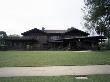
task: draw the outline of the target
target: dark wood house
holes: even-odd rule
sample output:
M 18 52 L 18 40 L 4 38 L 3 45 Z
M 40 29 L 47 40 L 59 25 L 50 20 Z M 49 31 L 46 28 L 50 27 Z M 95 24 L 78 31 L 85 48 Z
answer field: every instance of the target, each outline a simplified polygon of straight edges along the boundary
M 21 50 L 45 50 L 52 49 L 57 50 L 55 49 L 61 50 L 59 49 L 64 50 L 82 50 L 95 49 L 99 49 L 99 43 L 103 40 L 101 39 L 105 39 L 105 37 L 103 36 L 90 36 L 88 35 L 90 34 L 85 32 L 72 27 L 73 28 L 71 28 L 67 30 L 45 30 L 44 28 L 41 30 L 40 30 L 36 28 L 30 30 L 20 34 L 22 34 L 22 37 L 8 37 L 5 39 L 8 46 L 8 49 Z

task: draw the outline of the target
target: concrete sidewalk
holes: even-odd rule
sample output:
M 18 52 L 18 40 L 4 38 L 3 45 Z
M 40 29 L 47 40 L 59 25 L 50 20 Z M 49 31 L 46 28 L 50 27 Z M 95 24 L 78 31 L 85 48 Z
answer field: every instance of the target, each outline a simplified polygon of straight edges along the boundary
M 22 76 L 54 76 L 69 75 L 84 75 L 99 74 L 110 74 L 110 65 L 92 65 L 88 66 L 58 66 L 44 67 L 4 67 L 0 68 L 0 77 L 7 77 Z

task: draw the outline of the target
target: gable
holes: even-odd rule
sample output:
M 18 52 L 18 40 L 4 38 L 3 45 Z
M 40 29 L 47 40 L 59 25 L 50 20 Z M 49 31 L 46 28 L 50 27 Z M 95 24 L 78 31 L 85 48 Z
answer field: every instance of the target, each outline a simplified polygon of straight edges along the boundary
M 65 33 L 66 34 L 74 34 L 78 35 L 76 34 L 80 35 L 85 36 L 89 35 L 89 33 L 87 33 L 78 29 L 77 29 L 73 27 L 69 28 Z
M 36 28 L 32 29 L 23 33 L 20 34 L 23 35 L 35 35 L 40 34 L 38 35 L 43 34 L 47 34 L 45 32 Z

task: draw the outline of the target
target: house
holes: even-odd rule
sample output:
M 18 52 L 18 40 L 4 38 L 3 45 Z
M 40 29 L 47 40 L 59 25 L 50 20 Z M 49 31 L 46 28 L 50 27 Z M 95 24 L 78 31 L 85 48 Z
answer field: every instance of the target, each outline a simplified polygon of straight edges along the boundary
M 40 30 L 36 28 L 30 30 L 20 34 L 23 36 L 19 37 L 9 37 L 5 38 L 6 44 L 7 46 L 8 44 L 8 49 L 17 50 L 47 50 L 51 49 L 58 50 L 56 49 L 61 50 L 82 50 L 95 49 L 99 49 L 99 43 L 103 41 L 104 41 L 105 37 L 103 36 L 89 36 L 89 33 L 87 33 L 78 29 L 77 29 L 73 27 L 71 28 L 70 28 L 66 30 L 45 30 L 45 28 L 42 28 L 42 30 Z

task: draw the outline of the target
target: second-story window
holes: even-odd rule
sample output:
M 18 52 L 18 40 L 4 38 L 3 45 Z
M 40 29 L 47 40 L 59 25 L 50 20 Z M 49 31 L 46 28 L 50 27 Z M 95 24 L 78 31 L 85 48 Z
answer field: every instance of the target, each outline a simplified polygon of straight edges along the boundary
M 60 39 L 60 36 L 51 36 L 50 38 L 51 40 L 55 40 Z

